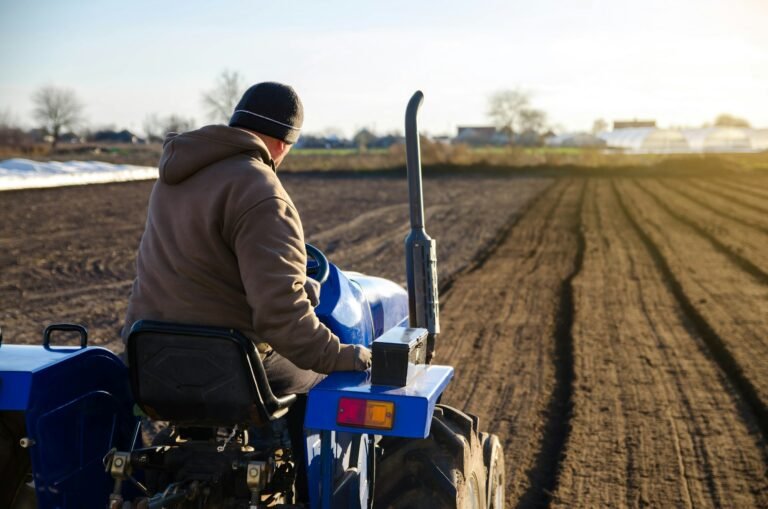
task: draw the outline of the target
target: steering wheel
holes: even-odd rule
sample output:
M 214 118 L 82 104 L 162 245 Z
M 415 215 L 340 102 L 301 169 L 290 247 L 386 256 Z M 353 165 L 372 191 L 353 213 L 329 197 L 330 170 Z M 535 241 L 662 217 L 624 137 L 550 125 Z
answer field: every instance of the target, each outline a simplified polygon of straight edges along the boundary
M 330 272 L 330 268 L 328 260 L 324 254 L 319 249 L 312 245 L 307 243 L 305 246 L 308 257 L 307 264 L 307 275 L 322 284 L 327 280 Z

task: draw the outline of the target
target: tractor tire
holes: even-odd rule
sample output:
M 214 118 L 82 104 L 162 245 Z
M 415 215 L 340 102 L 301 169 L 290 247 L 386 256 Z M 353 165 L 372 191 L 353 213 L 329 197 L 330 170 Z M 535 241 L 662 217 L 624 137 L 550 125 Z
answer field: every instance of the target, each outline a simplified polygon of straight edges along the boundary
M 481 441 L 483 449 L 484 462 L 487 472 L 486 494 L 488 502 L 487 509 L 504 509 L 505 503 L 505 467 L 503 451 L 499 439 L 495 434 L 481 433 Z
M 381 440 L 382 455 L 376 464 L 373 504 L 374 509 L 434 508 L 439 509 L 485 509 L 487 505 L 486 489 L 487 477 L 483 451 L 478 430 L 478 419 L 453 408 L 443 405 L 437 405 L 432 419 L 430 435 L 424 439 L 407 439 L 386 437 Z

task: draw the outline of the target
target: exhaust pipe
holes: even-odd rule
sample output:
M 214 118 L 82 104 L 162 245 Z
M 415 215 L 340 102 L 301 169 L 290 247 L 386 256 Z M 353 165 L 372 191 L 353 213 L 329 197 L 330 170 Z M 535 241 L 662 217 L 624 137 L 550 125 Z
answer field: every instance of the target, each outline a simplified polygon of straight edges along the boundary
M 407 172 L 408 176 L 411 230 L 405 241 L 407 286 L 409 302 L 409 326 L 423 328 L 428 330 L 427 349 L 427 363 L 431 362 L 434 352 L 435 338 L 439 332 L 439 312 L 437 270 L 436 243 L 425 231 L 420 150 L 420 143 L 417 122 L 417 115 L 424 98 L 422 91 L 415 91 L 407 106 L 405 118 L 406 152 Z

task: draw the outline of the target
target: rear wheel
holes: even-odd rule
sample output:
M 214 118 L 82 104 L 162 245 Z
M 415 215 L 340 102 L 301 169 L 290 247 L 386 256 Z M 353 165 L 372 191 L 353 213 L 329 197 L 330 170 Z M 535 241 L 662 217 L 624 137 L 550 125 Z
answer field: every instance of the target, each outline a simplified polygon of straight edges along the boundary
M 439 509 L 486 509 L 486 496 L 487 478 L 482 445 L 477 428 L 478 419 L 448 406 L 437 405 L 434 412 L 429 438 L 419 440 L 391 438 L 385 438 L 379 443 L 384 452 L 376 468 L 374 507 L 398 509 L 429 507 Z

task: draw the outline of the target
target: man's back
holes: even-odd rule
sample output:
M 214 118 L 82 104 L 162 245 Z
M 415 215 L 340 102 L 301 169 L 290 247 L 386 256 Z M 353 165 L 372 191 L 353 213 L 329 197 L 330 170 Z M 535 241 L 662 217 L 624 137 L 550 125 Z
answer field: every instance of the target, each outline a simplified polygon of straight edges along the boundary
M 151 194 L 145 232 L 142 238 L 137 263 L 137 276 L 129 303 L 125 330 L 137 319 L 151 319 L 231 327 L 241 331 L 257 343 L 262 353 L 268 351 L 267 342 L 298 366 L 324 372 L 332 372 L 340 347 L 337 339 L 317 321 L 304 288 L 304 240 L 299 216 L 269 163 L 269 153 L 259 137 L 245 130 L 224 126 L 209 126 L 193 132 L 168 136 L 160 166 L 160 177 Z

